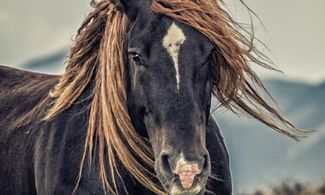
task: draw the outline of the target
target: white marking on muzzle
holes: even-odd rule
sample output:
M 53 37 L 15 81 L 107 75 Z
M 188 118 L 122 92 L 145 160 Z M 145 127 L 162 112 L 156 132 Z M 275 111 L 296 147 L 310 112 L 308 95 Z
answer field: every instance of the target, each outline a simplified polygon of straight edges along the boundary
M 181 28 L 180 28 L 174 23 L 172 23 L 163 39 L 163 45 L 166 49 L 170 55 L 173 61 L 175 68 L 176 74 L 176 78 L 177 90 L 179 91 L 180 86 L 180 82 L 179 63 L 179 53 L 181 45 L 183 44 L 186 39 L 185 35 Z
M 173 172 L 178 175 L 182 186 L 185 190 L 189 190 L 192 186 L 194 181 L 194 177 L 202 171 L 198 169 L 200 168 L 199 167 L 197 163 L 190 163 L 185 160 L 183 153 L 181 153 L 179 159 L 176 163 L 176 167 L 174 171 Z
M 171 189 L 171 190 L 170 194 L 173 195 L 179 195 L 187 193 L 185 194 L 197 194 L 201 191 L 202 187 L 199 185 L 197 185 L 190 190 L 186 190 L 185 193 L 184 193 L 184 191 L 178 188 L 177 185 L 174 184 Z

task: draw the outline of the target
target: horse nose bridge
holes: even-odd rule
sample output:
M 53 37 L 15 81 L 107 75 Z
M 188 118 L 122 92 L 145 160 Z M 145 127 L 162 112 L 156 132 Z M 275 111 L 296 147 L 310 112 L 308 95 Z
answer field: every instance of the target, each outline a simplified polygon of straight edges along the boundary
M 177 110 L 182 111 L 190 109 L 192 109 L 192 111 L 196 111 L 197 107 L 196 107 L 198 99 L 197 99 L 195 95 L 197 91 L 194 90 L 192 82 L 188 82 L 183 81 L 179 91 L 175 91 L 173 95 L 169 100 L 168 98 L 169 107 L 172 109 L 177 108 Z M 183 84 L 183 82 L 184 82 L 186 83 Z
M 178 126 L 178 128 L 169 128 L 164 131 L 162 138 L 162 147 L 161 149 L 167 153 L 176 161 L 176 160 L 182 152 L 188 161 L 196 160 L 197 156 L 201 156 L 206 155 L 207 151 L 205 139 L 205 131 L 202 127 L 198 126 L 193 126 L 189 125 L 192 127 L 188 127 L 188 126 L 183 128 Z
M 181 130 L 177 129 L 179 130 L 170 131 L 166 132 L 166 134 L 162 147 L 163 150 L 167 151 L 171 154 L 173 159 L 175 160 L 177 159 L 179 154 L 183 152 L 184 153 L 185 153 L 188 160 L 194 159 L 195 161 L 197 153 L 199 155 L 204 155 L 206 150 L 205 141 L 205 139 L 198 130 Z
M 196 102 L 190 98 L 186 97 L 175 97 L 175 99 L 169 103 L 168 110 L 169 112 L 173 112 L 179 116 L 188 117 L 194 116 L 198 111 L 198 110 L 196 106 Z
M 195 120 L 195 116 L 183 116 L 186 115 L 191 115 L 186 112 L 181 113 L 183 114 L 177 115 L 179 114 L 170 115 L 166 116 L 164 122 L 164 126 L 166 137 L 166 144 L 177 145 L 181 147 L 183 147 L 183 145 L 187 145 L 191 144 L 196 145 L 201 144 L 205 128 L 203 124 L 200 123 Z
M 164 123 L 170 125 L 171 128 L 176 129 L 187 131 L 197 128 L 201 125 L 202 125 L 201 120 L 201 116 L 202 114 L 199 108 L 198 103 L 196 100 L 186 93 L 185 95 L 183 94 L 178 95 L 173 97 L 172 99 L 168 99 L 168 101 L 164 102 L 164 108 L 161 113 Z

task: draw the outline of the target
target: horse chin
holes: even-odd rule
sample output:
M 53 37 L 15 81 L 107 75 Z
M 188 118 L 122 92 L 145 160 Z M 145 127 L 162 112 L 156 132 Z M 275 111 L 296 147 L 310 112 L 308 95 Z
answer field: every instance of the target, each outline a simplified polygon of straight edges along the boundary
M 193 186 L 188 190 L 184 190 L 183 188 L 176 184 L 173 184 L 171 188 L 170 193 L 172 195 L 195 195 L 202 194 L 204 193 L 200 193 L 204 191 L 204 186 L 203 186 L 199 184 L 197 184 Z

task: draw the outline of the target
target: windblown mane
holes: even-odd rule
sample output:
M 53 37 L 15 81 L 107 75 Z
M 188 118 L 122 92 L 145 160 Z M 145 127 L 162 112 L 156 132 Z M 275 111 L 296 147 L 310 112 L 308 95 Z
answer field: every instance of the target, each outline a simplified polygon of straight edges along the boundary
M 294 139 L 298 139 L 305 136 L 305 132 L 297 128 L 289 121 L 282 116 L 274 100 L 257 75 L 250 66 L 255 64 L 271 70 L 277 70 L 268 64 L 270 60 L 254 46 L 254 32 L 249 32 L 231 17 L 230 14 L 221 6 L 224 4 L 223 0 L 187 0 L 183 1 L 175 0 L 155 0 L 152 6 L 153 12 L 161 13 L 191 26 L 207 36 L 215 45 L 218 49 L 211 58 L 210 67 L 212 74 L 210 78 L 213 85 L 213 93 L 223 106 L 231 110 L 236 113 L 242 113 L 250 115 L 273 129 Z M 258 89 L 264 91 L 273 101 L 276 105 L 272 106 L 259 94 Z M 238 0 L 242 3 L 255 15 L 246 5 L 242 0 Z
M 133 177 L 150 190 L 157 194 L 164 194 L 161 188 L 155 184 L 151 173 L 154 163 L 149 142 L 138 135 L 131 122 L 126 104 L 126 89 L 125 56 L 126 36 L 129 24 L 126 16 L 115 8 L 111 0 L 101 0 L 85 20 L 78 32 L 76 39 L 75 46 L 71 49 L 67 67 L 60 81 L 50 95 L 56 99 L 44 120 L 51 120 L 70 107 L 84 91 L 87 86 L 94 81 L 91 97 L 92 101 L 89 117 L 89 123 L 83 158 L 81 164 L 79 179 L 81 175 L 82 168 L 88 154 L 91 162 L 94 151 L 94 145 L 99 145 L 100 176 L 104 190 L 116 193 L 115 177 L 119 175 L 117 168 L 117 161 L 120 161 Z M 213 93 L 222 105 L 232 110 L 246 113 L 261 121 L 272 128 L 293 138 L 298 138 L 303 134 L 288 121 L 274 108 L 264 101 L 257 91 L 256 86 L 266 90 L 262 83 L 250 66 L 250 62 L 273 69 L 263 61 L 264 55 L 257 50 L 253 44 L 252 39 L 248 39 L 239 31 L 240 27 L 221 6 L 222 0 L 208 0 L 154 0 L 152 7 L 154 12 L 164 14 L 193 27 L 207 36 L 215 45 L 218 49 L 211 58 L 210 68 L 212 73 L 211 80 L 214 86 Z M 108 181 L 107 169 L 111 177 L 113 182 Z M 105 155 L 108 155 L 108 168 L 106 161 Z
M 115 177 L 120 174 L 117 169 L 117 159 L 121 162 L 126 169 L 140 182 L 154 192 L 158 194 L 163 193 L 150 178 L 152 179 L 151 170 L 147 170 L 137 159 L 139 158 L 151 167 L 155 166 L 151 156 L 151 149 L 146 141 L 137 134 L 131 122 L 126 105 L 125 70 L 124 62 L 125 58 L 124 54 L 126 42 L 126 35 L 128 28 L 128 21 L 126 16 L 117 10 L 112 2 L 108 0 L 103 0 L 96 5 L 95 9 L 86 19 L 79 30 L 76 39 L 76 44 L 71 50 L 70 56 L 66 70 L 59 83 L 55 88 L 50 95 L 56 99 L 44 120 L 51 120 L 73 104 L 94 78 L 95 82 L 92 95 L 92 100 L 89 118 L 89 123 L 83 158 L 81 164 L 79 179 L 80 179 L 82 167 L 84 163 L 87 152 L 90 156 L 90 163 L 92 158 L 94 149 L 94 145 L 98 144 L 99 151 L 100 176 L 105 191 L 116 192 L 117 189 L 115 181 Z M 108 157 L 108 163 L 111 176 L 113 182 L 109 183 L 108 179 L 105 154 L 106 150 Z M 96 139 L 98 143 L 93 143 Z

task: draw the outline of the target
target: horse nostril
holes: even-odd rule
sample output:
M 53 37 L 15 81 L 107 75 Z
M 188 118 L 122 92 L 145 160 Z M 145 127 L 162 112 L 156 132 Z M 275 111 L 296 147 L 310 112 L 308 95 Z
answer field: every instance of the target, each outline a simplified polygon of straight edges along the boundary
M 161 167 L 164 172 L 168 174 L 172 174 L 172 168 L 169 161 L 170 157 L 168 154 L 162 154 L 160 158 L 161 162 Z
M 209 155 L 207 154 L 205 154 L 203 159 L 202 162 L 202 166 L 201 170 L 205 170 L 209 169 L 209 160 L 210 162 Z

